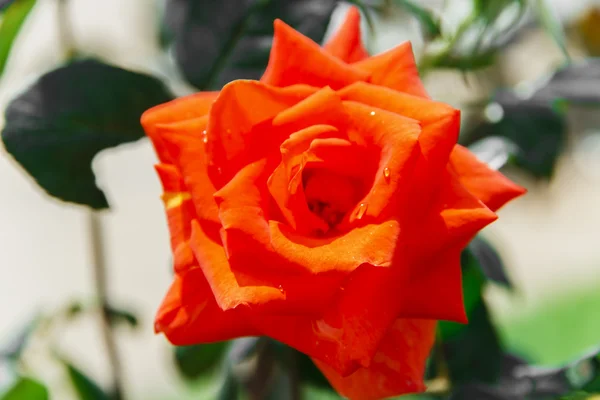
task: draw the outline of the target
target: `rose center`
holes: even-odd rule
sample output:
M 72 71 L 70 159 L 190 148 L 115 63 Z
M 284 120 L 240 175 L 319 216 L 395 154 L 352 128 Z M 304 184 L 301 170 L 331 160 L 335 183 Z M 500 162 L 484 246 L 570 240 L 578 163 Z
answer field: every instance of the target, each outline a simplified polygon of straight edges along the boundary
M 326 170 L 304 171 L 303 178 L 304 190 L 308 206 L 311 212 L 319 217 L 332 228 L 341 222 L 347 212 L 352 209 L 360 198 L 361 192 L 361 183 L 355 179 Z

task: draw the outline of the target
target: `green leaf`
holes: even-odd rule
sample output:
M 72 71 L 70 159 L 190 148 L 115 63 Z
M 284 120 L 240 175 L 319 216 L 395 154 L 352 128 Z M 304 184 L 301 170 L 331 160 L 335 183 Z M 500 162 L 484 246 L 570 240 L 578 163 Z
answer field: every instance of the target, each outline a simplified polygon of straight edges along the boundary
M 397 4 L 415 17 L 419 22 L 422 27 L 426 37 L 431 40 L 441 35 L 441 28 L 439 19 L 432 14 L 431 10 L 419 5 L 413 1 L 407 0 L 395 0 L 396 5 Z
M 91 167 L 92 160 L 99 151 L 124 143 L 136 141 L 144 135 L 139 121 L 142 113 L 149 108 L 172 98 L 162 83 L 153 77 L 132 72 L 91 60 L 84 60 L 62 67 L 43 76 L 29 89 L 11 102 L 6 110 L 6 124 L 1 135 L 7 150 L 25 169 L 47 193 L 62 200 L 87 205 L 96 209 L 106 208 L 108 204 L 105 195 L 95 184 L 95 177 Z
M 0 386 L 0 400 L 46 400 L 50 398 L 47 390 L 44 385 L 28 377 L 20 377 L 7 387 L 5 388 Z
M 512 287 L 510 280 L 508 276 L 504 265 L 497 251 L 485 240 L 482 237 L 478 236 L 471 241 L 466 250 L 470 252 L 475 259 L 481 271 L 485 277 L 488 280 L 508 288 Z
M 213 343 L 185 346 L 179 346 L 175 347 L 174 352 L 175 363 L 179 372 L 187 379 L 193 380 L 198 378 L 218 365 L 229 347 L 229 342 L 217 342 Z
M 2 75 L 12 47 L 15 39 L 19 32 L 21 27 L 35 4 L 36 0 L 15 0 L 15 1 L 6 5 L 0 4 L 0 11 L 3 7 L 7 7 L 5 12 L 0 21 L 0 76 Z
M 67 370 L 68 376 L 80 400 L 111 400 L 111 397 L 90 378 L 72 364 L 66 361 L 63 361 Z
M 491 100 L 495 105 L 501 107 L 503 116 L 498 122 L 484 121 L 465 134 L 463 143 L 469 146 L 475 142 L 487 137 L 503 137 L 516 145 L 514 163 L 537 178 L 550 178 L 553 174 L 556 162 L 566 143 L 566 122 L 563 115 L 555 110 L 547 101 L 534 97 L 527 99 L 521 99 L 511 92 L 507 91 L 499 91 Z
M 258 79 L 266 69 L 273 36 L 273 22 L 277 17 L 317 42 L 322 40 L 337 0 L 257 0 L 240 2 L 239 0 L 208 1 L 186 0 L 169 0 L 166 9 L 166 24 L 171 29 L 174 39 L 174 49 L 175 57 L 186 79 L 200 89 L 219 89 L 225 84 L 235 79 Z
M 453 383 L 480 382 L 494 382 L 498 377 L 500 370 L 502 351 L 501 344 L 497 333 L 490 318 L 486 305 L 480 300 L 469 314 L 469 324 L 457 334 L 443 339 L 442 346 L 444 357 L 448 366 L 449 375 Z M 440 322 L 440 330 L 445 337 L 448 328 L 443 326 L 455 323 L 447 322 Z
M 139 324 L 138 317 L 131 311 L 111 306 L 107 306 L 106 309 L 107 310 L 110 322 L 114 325 L 123 323 L 127 325 L 132 328 L 136 328 Z
M 450 322 L 441 321 L 438 325 L 442 356 L 447 366 L 449 375 L 453 383 L 484 382 L 494 382 L 499 375 L 502 357 L 502 350 L 498 335 L 492 323 L 486 306 L 481 296 L 485 280 L 476 259 L 470 251 L 463 251 L 461 259 L 463 278 L 463 294 L 465 307 L 469 321 L 467 325 Z
M 566 60 L 570 62 L 571 59 L 567 49 L 565 35 L 561 24 L 552 10 L 546 0 L 535 0 L 535 9 L 537 13 L 539 21 L 543 27 L 556 43 L 563 54 Z

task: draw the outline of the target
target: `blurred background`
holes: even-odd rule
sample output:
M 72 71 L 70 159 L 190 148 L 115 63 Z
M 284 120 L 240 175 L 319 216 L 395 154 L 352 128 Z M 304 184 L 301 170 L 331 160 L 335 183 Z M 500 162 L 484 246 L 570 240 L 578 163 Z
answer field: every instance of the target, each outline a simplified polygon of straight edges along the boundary
M 224 21 L 218 29 L 248 10 L 232 1 L 72 0 L 5 0 L 0 3 L 0 118 L 4 147 L 0 152 L 0 350 L 0 399 L 33 398 L 33 393 L 8 398 L 20 374 L 45 385 L 54 399 L 103 399 L 113 382 L 96 300 L 98 278 L 92 265 L 104 264 L 123 388 L 126 399 L 222 399 L 227 366 L 219 360 L 224 348 L 175 353 L 164 337 L 153 335 L 153 316 L 172 279 L 170 251 L 159 183 L 154 171 L 155 154 L 135 123 L 143 109 L 168 99 L 219 85 L 238 77 L 258 77 L 264 66 L 273 16 L 281 18 L 322 43 L 341 22 L 350 3 L 331 1 L 265 1 L 264 23 L 240 49 L 234 45 L 233 61 L 215 75 L 214 62 L 226 50 L 213 44 L 221 39 L 208 20 Z M 372 55 L 410 39 L 430 96 L 463 110 L 462 141 L 484 160 L 530 191 L 501 210 L 497 220 L 469 250 L 485 279 L 480 291 L 494 332 L 497 360 L 502 372 L 496 380 L 513 389 L 499 390 L 500 385 L 475 379 L 478 392 L 441 394 L 470 399 L 555 398 L 585 389 L 596 379 L 600 334 L 600 61 L 593 58 L 600 55 L 600 1 L 574 0 L 523 1 L 512 0 L 368 1 L 358 2 L 365 17 L 363 34 Z M 72 86 L 87 87 L 115 104 L 112 110 L 97 112 L 92 99 L 89 112 L 65 112 L 63 106 L 73 99 L 88 100 L 83 94 L 68 98 Z M 316 383 L 303 391 L 307 399 L 338 398 Z M 50 119 L 59 114 L 78 118 L 77 133 L 62 135 L 74 126 Z M 112 126 L 113 116 L 123 137 L 99 137 L 98 132 Z M 84 199 L 64 188 L 70 182 L 90 189 Z M 505 375 L 507 358 L 528 367 Z M 50 88 L 59 100 L 46 104 L 43 91 Z M 468 337 L 467 349 L 478 347 L 479 336 Z M 112 92 L 105 87 L 121 82 L 123 90 Z M 470 360 L 464 368 L 474 368 L 483 361 Z M 99 210 L 109 203 L 109 210 L 92 212 L 83 203 Z M 104 120 L 94 121 L 86 114 L 101 115 Z M 54 152 L 46 160 L 39 152 Z

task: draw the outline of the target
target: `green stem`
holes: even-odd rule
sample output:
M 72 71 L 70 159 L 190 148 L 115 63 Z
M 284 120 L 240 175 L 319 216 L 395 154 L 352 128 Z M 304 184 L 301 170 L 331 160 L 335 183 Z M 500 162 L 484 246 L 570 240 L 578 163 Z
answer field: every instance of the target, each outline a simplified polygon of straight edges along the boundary
M 108 297 L 108 285 L 106 271 L 105 250 L 102 233 L 102 226 L 99 213 L 95 211 L 89 211 L 89 234 L 91 242 L 92 262 L 94 282 L 97 299 L 100 306 L 101 318 L 101 330 L 102 336 L 107 353 L 108 361 L 110 366 L 112 382 L 112 388 L 111 392 L 113 400 L 124 400 L 124 393 L 122 379 L 122 370 L 116 340 L 110 319 L 110 311 Z

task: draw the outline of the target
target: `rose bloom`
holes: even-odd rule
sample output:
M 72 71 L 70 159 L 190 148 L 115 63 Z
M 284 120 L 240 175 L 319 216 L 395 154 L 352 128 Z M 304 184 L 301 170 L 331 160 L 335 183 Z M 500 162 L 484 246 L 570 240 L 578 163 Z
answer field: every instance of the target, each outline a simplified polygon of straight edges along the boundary
M 477 232 L 497 218 L 495 210 L 525 191 L 481 162 L 458 142 L 460 112 L 446 104 L 430 100 L 419 78 L 409 42 L 370 58 L 360 42 L 359 12 L 353 7 L 336 35 L 322 48 L 281 21 L 275 21 L 275 34 L 268 67 L 260 81 L 239 80 L 229 83 L 219 92 L 198 93 L 149 109 L 141 119 L 161 161 L 156 167 L 164 189 L 163 199 L 170 229 L 175 278 L 157 314 L 155 328 L 177 346 L 227 340 L 243 336 L 269 336 L 309 355 L 339 393 L 351 399 L 375 399 L 424 390 L 423 377 L 426 360 L 434 341 L 436 320 L 466 321 L 462 298 L 460 253 Z

